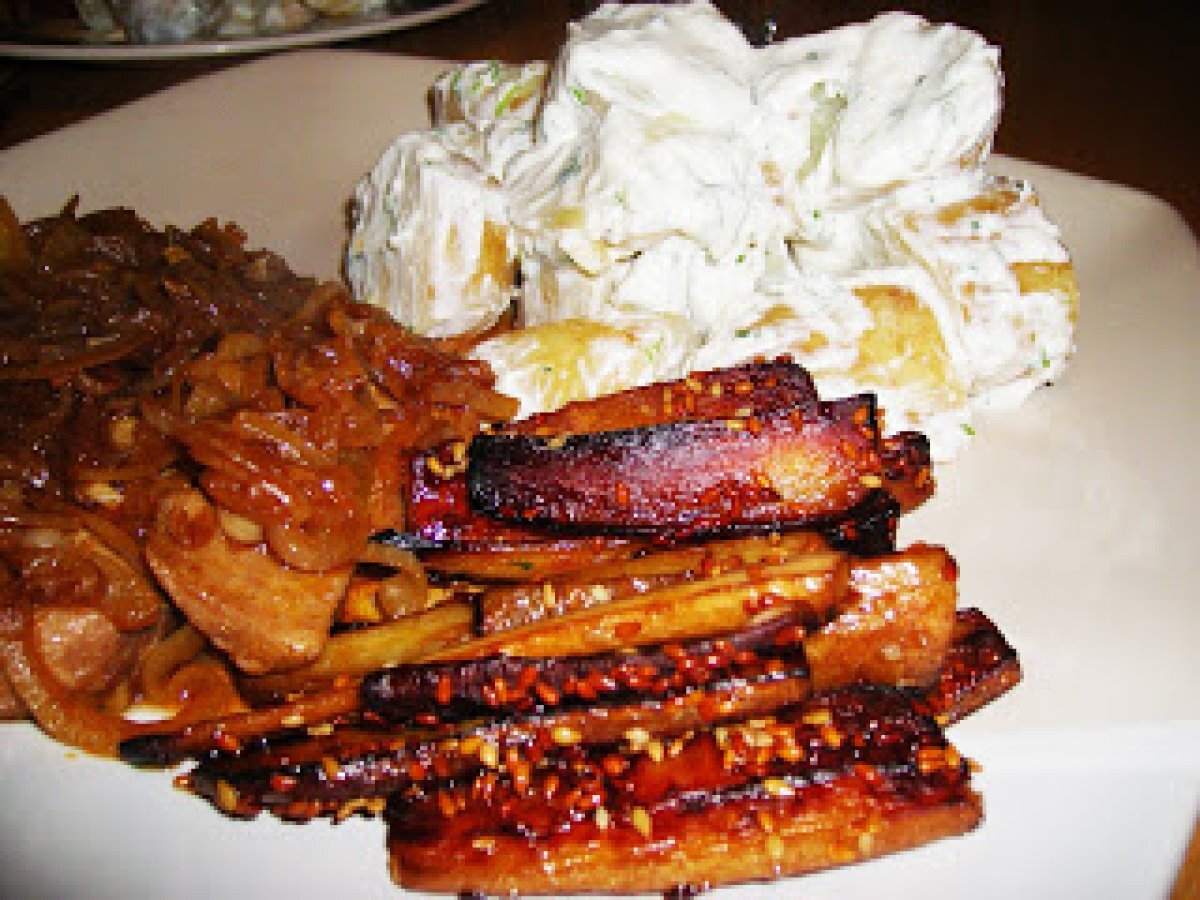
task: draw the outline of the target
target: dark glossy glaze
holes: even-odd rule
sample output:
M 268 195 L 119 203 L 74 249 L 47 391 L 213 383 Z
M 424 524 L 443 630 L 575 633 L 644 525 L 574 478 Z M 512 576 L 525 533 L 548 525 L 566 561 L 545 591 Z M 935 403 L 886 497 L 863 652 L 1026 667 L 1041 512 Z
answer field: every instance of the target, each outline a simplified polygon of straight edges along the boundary
M 784 820 L 839 794 L 866 800 L 882 817 L 965 802 L 971 795 L 969 766 L 946 740 L 935 720 L 917 711 L 910 695 L 892 689 L 856 687 L 819 696 L 781 711 L 775 718 L 712 729 L 669 743 L 627 741 L 619 748 L 579 745 L 560 749 L 533 769 L 517 757 L 467 779 L 417 785 L 392 796 L 387 811 L 392 847 L 443 845 L 481 846 L 489 839 L 518 839 L 553 853 L 557 844 L 612 843 L 644 847 L 683 839 L 693 819 L 724 808 L 734 813 L 731 826 L 757 829 L 764 815 Z
M 380 535 L 380 539 L 418 549 L 511 547 L 529 543 L 578 540 L 582 537 L 647 537 L 661 544 L 714 535 L 814 528 L 863 552 L 880 545 L 890 521 L 882 514 L 888 497 L 897 514 L 917 506 L 933 493 L 928 443 L 922 434 L 905 432 L 882 438 L 873 397 L 866 395 L 822 403 L 806 371 L 785 359 L 695 374 L 686 379 L 639 388 L 531 418 L 477 438 L 469 447 L 452 443 L 418 457 L 412 465 L 407 530 Z
M 529 658 L 502 656 L 460 662 L 399 666 L 369 675 L 362 684 L 363 707 L 383 719 L 401 724 L 432 712 L 444 723 L 483 714 L 544 713 L 555 708 L 673 696 L 709 685 L 732 681 L 752 682 L 806 673 L 802 642 L 806 629 L 818 623 L 788 614 L 772 618 L 742 631 L 678 644 L 641 647 L 625 652 L 573 657 Z
M 718 420 L 694 421 L 548 438 L 506 434 L 480 435 L 473 439 L 468 455 L 467 486 L 470 508 L 504 521 L 554 527 L 672 538 L 721 533 L 742 527 L 815 524 L 846 513 L 867 496 L 872 477 L 876 486 L 883 484 L 873 397 L 862 396 Z

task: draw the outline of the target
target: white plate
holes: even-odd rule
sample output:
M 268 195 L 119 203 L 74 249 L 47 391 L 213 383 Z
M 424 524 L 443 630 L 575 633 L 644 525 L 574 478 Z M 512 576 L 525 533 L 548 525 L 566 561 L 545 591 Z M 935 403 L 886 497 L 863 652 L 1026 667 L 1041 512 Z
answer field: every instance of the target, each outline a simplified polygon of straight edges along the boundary
M 309 27 L 296 31 L 232 38 L 225 38 L 169 44 L 135 44 L 91 41 L 84 37 L 74 43 L 0 42 L 0 56 L 38 60 L 127 62 L 229 56 L 307 47 L 353 40 L 417 27 L 462 13 L 481 5 L 488 0 L 444 0 L 421 9 L 391 14 L 352 17 L 345 19 L 322 18 Z
M 1062 383 L 1038 393 L 1025 407 L 982 422 L 976 444 L 955 464 L 941 468 L 938 496 L 902 524 L 901 541 L 929 540 L 947 545 L 961 562 L 961 604 L 981 607 L 999 623 L 1021 652 L 1027 679 L 1015 691 L 952 730 L 955 741 L 980 764 L 988 819 L 976 833 L 879 861 L 792 882 L 713 893 L 713 897 L 951 898 L 1148 898 L 1164 896 L 1200 802 L 1200 563 L 1196 535 L 1200 482 L 1194 462 L 1200 423 L 1189 407 L 1200 386 L 1200 249 L 1179 216 L 1155 199 L 1128 189 L 1017 161 L 996 160 L 997 168 L 1033 178 L 1075 257 L 1083 294 L 1078 354 Z M 443 65 L 433 61 L 333 51 L 305 51 L 266 58 L 160 94 L 0 155 L 0 184 L 21 217 L 50 213 L 77 192 L 84 208 L 125 203 L 160 224 L 190 225 L 210 215 L 241 222 L 257 245 L 272 245 L 304 272 L 337 274 L 344 236 L 344 204 L 354 184 L 399 130 L 425 125 L 424 88 Z M 0 726 L 0 895 L 38 897 L 396 896 L 387 876 L 381 824 L 287 826 L 268 819 L 247 823 L 224 820 L 204 803 L 170 789 L 170 777 L 72 755 L 25 726 Z

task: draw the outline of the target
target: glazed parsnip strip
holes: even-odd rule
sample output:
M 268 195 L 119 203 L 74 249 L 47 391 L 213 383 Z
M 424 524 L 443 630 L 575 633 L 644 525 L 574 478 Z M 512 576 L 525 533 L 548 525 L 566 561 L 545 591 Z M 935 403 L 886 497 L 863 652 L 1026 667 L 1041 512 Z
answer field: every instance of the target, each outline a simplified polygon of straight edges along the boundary
M 610 603 L 538 621 L 429 654 L 419 662 L 473 659 L 496 655 L 536 657 L 585 655 L 724 633 L 743 628 L 773 611 L 806 611 L 822 619 L 843 600 L 848 584 L 848 562 L 844 553 L 816 553 L 785 562 L 751 566 L 709 578 L 663 588 Z
M 504 756 L 504 762 L 429 790 L 397 793 L 387 811 L 389 845 L 401 884 L 407 888 L 448 892 L 563 896 L 572 892 L 619 893 L 671 892 L 674 885 L 716 885 L 819 870 L 969 831 L 982 820 L 982 804 L 971 786 L 971 768 L 909 693 L 876 687 L 858 686 L 805 700 L 768 718 L 690 733 L 666 748 L 660 741 L 628 738 L 618 754 L 610 745 L 566 750 L 569 765 L 531 764 L 519 751 Z M 552 748 L 544 759 L 559 762 Z
M 504 540 L 479 542 L 467 541 L 464 545 L 422 552 L 422 562 L 428 571 L 443 575 L 492 582 L 528 583 L 581 572 L 601 563 L 629 560 L 646 549 L 647 542 L 615 537 L 571 537 L 536 535 L 525 535 L 515 541 Z
M 120 744 L 119 754 L 122 761 L 140 766 L 163 766 L 210 754 L 217 750 L 238 747 L 244 741 L 253 740 L 288 729 L 323 725 L 355 712 L 359 705 L 357 686 L 332 688 L 316 694 L 302 696 L 290 702 L 198 722 L 171 731 L 155 732 L 155 725 L 148 725 Z
M 242 679 L 241 686 L 247 694 L 257 699 L 279 697 L 322 688 L 340 677 L 358 678 L 374 670 L 419 660 L 431 653 L 467 640 L 472 632 L 474 612 L 468 603 L 452 602 L 390 622 L 331 636 L 318 658 L 308 665 L 287 672 Z
M 613 561 L 596 565 L 576 577 L 583 579 L 600 579 L 625 576 L 642 576 L 683 573 L 697 570 L 707 559 L 718 568 L 768 562 L 783 562 L 799 556 L 829 550 L 827 542 L 817 533 L 799 531 L 786 534 L 710 541 L 698 546 L 687 546 L 648 553 L 635 559 Z
M 536 414 L 506 425 L 505 432 L 535 435 L 555 435 L 596 432 L 651 426 L 674 422 L 726 419 L 819 401 L 817 389 L 808 371 L 789 359 L 782 358 L 693 373 L 683 379 L 636 387 L 584 401 L 572 402 L 554 411 Z
M 524 625 L 540 619 L 619 600 L 671 584 L 699 578 L 733 568 L 768 562 L 781 562 L 809 553 L 828 551 L 828 543 L 815 532 L 794 532 L 788 534 L 725 540 L 652 552 L 635 558 L 601 562 L 582 571 L 538 582 L 501 585 L 486 590 L 480 597 L 481 614 L 480 629 L 484 635 Z
M 903 551 L 868 560 L 857 561 L 851 566 L 849 596 L 846 605 L 838 608 L 838 616 L 806 640 L 805 649 L 816 691 L 857 681 L 909 686 L 931 683 L 942 666 L 953 637 L 957 596 L 957 567 L 953 558 L 942 546 L 916 545 Z

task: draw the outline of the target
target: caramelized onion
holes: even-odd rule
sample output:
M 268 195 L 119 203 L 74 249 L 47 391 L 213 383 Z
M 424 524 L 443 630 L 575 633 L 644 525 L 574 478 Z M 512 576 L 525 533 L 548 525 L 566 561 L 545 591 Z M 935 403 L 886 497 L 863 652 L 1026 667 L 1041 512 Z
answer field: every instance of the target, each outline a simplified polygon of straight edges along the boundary
M 0 632 L 7 641 L 14 687 L 50 732 L 67 742 L 107 752 L 123 726 L 107 717 L 87 684 L 70 691 L 25 642 L 27 623 L 54 610 L 111 624 L 117 643 L 151 641 L 142 663 L 123 658 L 113 675 L 110 706 L 187 691 L 189 709 L 225 710 L 235 695 L 227 660 L 246 661 L 212 636 L 247 630 L 251 645 L 292 644 L 280 621 L 311 605 L 334 609 L 373 530 L 402 525 L 402 497 L 411 455 L 443 438 L 468 435 L 482 422 L 510 415 L 515 405 L 494 392 L 491 371 L 403 328 L 378 309 L 354 304 L 343 285 L 296 276 L 274 253 L 247 250 L 242 230 L 209 219 L 189 231 L 154 228 L 126 208 L 82 214 L 73 200 L 59 214 L 23 225 L 0 198 L 0 418 L 7 424 L 0 445 Z M 409 556 L 377 590 L 385 616 L 396 617 L 434 603 L 422 567 Z M 199 515 L 159 518 L 168 498 L 200 489 L 206 496 Z M 160 567 L 198 556 L 197 571 L 169 583 L 144 560 L 151 535 Z M 202 626 L 172 592 L 186 594 L 198 580 L 213 597 Z M 279 588 L 252 623 L 239 603 L 265 594 L 264 585 Z M 304 633 L 313 656 L 328 638 L 328 620 Z M 60 661 L 68 674 L 88 662 L 82 651 Z M 469 615 L 456 618 L 456 637 L 470 627 Z M 168 635 L 165 624 L 188 621 Z
M 134 566 L 96 539 L 89 530 L 76 532 L 74 543 L 101 572 L 106 585 L 97 599 L 97 607 L 123 632 L 143 629 L 154 624 L 162 613 L 163 603 L 161 595 L 149 580 L 147 574 L 141 565 Z
M 94 754 L 110 756 L 115 754 L 120 743 L 132 733 L 132 726 L 119 716 L 103 712 L 85 695 L 66 690 L 53 679 L 33 640 L 27 636 L 23 639 L 0 639 L 0 660 L 10 684 L 39 726 L 54 739 Z
M 0 364 L 0 381 L 61 380 L 77 372 L 122 359 L 145 344 L 151 338 L 148 332 L 137 330 L 122 334 L 118 334 L 90 343 L 86 348 L 73 352 L 66 347 L 51 348 L 45 347 L 37 348 L 43 358 L 35 362 L 21 363 L 7 362 Z
M 172 676 L 199 655 L 209 645 L 201 633 L 191 625 L 183 625 L 158 642 L 144 655 L 138 672 L 139 692 L 151 702 L 160 701 L 169 692 L 168 683 Z

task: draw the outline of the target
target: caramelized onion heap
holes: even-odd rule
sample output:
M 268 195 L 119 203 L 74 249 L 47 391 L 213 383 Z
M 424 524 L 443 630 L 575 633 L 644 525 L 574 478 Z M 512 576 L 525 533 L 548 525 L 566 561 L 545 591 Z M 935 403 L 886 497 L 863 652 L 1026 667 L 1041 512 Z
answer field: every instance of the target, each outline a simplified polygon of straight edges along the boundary
M 371 532 L 403 520 L 408 454 L 448 440 L 467 438 L 486 422 L 508 419 L 514 404 L 492 391 L 489 371 L 412 335 L 373 309 L 353 304 L 341 286 L 296 276 L 276 254 L 246 250 L 244 233 L 209 220 L 189 231 L 155 229 L 127 209 L 111 209 L 80 216 L 73 201 L 58 215 L 21 225 L 6 204 L 0 208 L 0 412 L 6 424 L 0 446 L 1 712 L 10 717 L 31 714 L 51 735 L 93 752 L 109 753 L 135 728 L 120 715 L 138 700 L 177 711 L 182 720 L 243 708 L 227 663 L 258 673 L 311 661 L 321 652 Z M 165 667 L 157 647 L 189 621 L 188 652 Z

